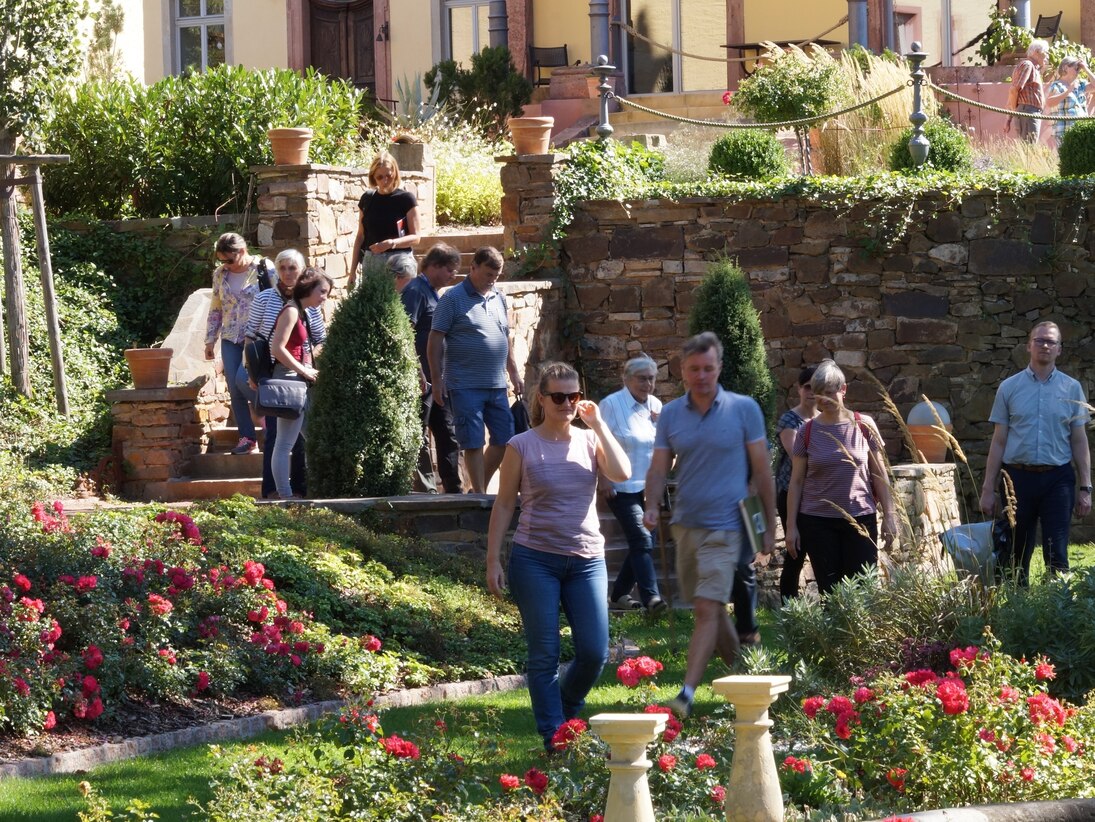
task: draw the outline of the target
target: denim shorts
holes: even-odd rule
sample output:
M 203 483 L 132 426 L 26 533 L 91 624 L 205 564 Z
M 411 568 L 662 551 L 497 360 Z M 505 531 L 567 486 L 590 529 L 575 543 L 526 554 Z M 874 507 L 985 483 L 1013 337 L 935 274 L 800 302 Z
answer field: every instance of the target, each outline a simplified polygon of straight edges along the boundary
M 451 406 L 456 437 L 461 449 L 475 449 L 483 447 L 486 441 L 485 429 L 490 431 L 490 445 L 495 446 L 505 446 L 514 433 L 513 418 L 505 388 L 486 389 L 449 389 L 448 400 Z

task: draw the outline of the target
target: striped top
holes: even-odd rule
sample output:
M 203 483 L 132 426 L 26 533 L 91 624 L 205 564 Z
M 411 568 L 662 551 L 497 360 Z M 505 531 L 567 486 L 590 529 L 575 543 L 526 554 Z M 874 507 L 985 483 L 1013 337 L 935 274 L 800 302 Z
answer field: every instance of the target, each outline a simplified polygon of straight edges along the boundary
M 1013 77 L 1012 84 L 1018 89 L 1017 106 L 1029 105 L 1034 106 L 1040 111 L 1044 108 L 1045 102 L 1044 90 L 1040 70 L 1028 59 L 1023 59 L 1016 67 Z
M 535 428 L 513 437 L 507 442 L 522 458 L 520 489 L 521 510 L 513 541 L 535 550 L 590 559 L 603 556 L 604 543 L 596 507 L 596 490 L 598 469 L 596 436 L 592 431 L 571 427 L 569 441 L 547 441 Z
M 856 518 L 876 512 L 876 505 L 869 470 L 869 454 L 880 450 L 883 444 L 881 438 L 873 435 L 877 430 L 870 418 L 860 414 L 861 424 L 854 420 L 847 420 L 834 424 L 824 424 L 816 417 L 812 422 L 808 449 L 805 436 L 806 424 L 799 428 L 792 451 L 794 457 L 808 457 L 807 472 L 802 491 L 799 513 L 820 517 L 841 519 L 844 512 Z M 869 438 L 864 432 L 864 427 L 873 433 Z
M 278 288 L 274 287 L 261 292 L 252 302 L 244 336 L 253 339 L 260 335 L 269 340 L 281 310 L 287 301 L 282 296 Z M 320 345 L 326 340 L 326 327 L 322 314 L 316 306 L 304 310 L 308 317 L 308 324 L 311 335 L 311 341 L 316 345 Z
M 506 365 L 509 352 L 509 332 L 506 302 L 502 293 L 493 287 L 485 296 L 479 293 L 468 278 L 442 295 L 434 311 L 432 330 L 446 335 L 442 370 L 447 389 L 486 389 L 507 388 Z

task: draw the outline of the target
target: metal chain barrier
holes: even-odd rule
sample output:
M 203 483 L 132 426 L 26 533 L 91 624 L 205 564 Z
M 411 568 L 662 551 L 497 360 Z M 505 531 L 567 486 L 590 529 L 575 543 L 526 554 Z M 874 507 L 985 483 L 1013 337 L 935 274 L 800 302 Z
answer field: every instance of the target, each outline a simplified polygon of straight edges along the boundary
M 628 100 L 610 91 L 607 96 L 625 106 L 675 122 L 703 126 L 731 129 L 767 129 L 796 128 L 836 117 L 867 107 L 902 91 L 909 87 L 912 82 L 908 82 L 878 96 L 843 109 L 811 117 L 777 122 L 755 123 L 732 123 L 716 120 L 689 118 L 659 111 Z
M 928 80 L 925 84 L 938 93 L 953 100 L 961 102 L 973 107 L 1011 116 L 1038 120 L 1057 121 L 1075 121 L 1095 119 L 1092 115 L 1056 115 L 1026 112 L 1022 112 L 990 105 L 962 96 L 943 88 Z
M 713 57 L 686 52 L 661 43 L 641 33 L 626 23 L 614 19 L 610 24 L 622 29 L 632 36 L 644 41 L 662 50 L 697 60 L 721 63 L 729 63 L 738 62 L 742 63 L 751 62 L 761 59 L 762 55 L 755 57 Z M 793 44 L 800 48 L 822 38 L 843 25 L 848 21 L 848 16 L 846 15 L 828 29 L 820 33 L 813 38 Z

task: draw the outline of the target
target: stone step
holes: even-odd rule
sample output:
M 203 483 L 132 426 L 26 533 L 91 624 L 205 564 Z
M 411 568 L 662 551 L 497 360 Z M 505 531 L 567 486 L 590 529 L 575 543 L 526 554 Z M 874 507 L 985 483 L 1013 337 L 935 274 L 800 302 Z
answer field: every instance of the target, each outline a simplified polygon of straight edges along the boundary
M 443 242 L 455 248 L 463 254 L 471 254 L 481 246 L 488 245 L 501 249 L 503 240 L 503 230 L 501 226 L 488 226 L 475 230 L 469 230 L 465 232 L 441 233 L 423 237 L 415 250 L 417 256 L 422 257 L 436 244 Z
M 183 477 L 168 480 L 155 489 L 156 499 L 167 502 L 214 499 L 225 499 L 235 494 L 240 494 L 257 498 L 261 497 L 261 477 L 228 479 L 228 478 L 200 478 Z
M 209 452 L 195 455 L 191 458 L 188 468 L 188 475 L 194 479 L 236 479 L 261 477 L 263 456 L 261 452 L 242 455 Z
M 214 429 L 209 433 L 210 441 L 207 449 L 208 453 L 222 452 L 226 453 L 236 446 L 240 437 L 239 430 L 235 426 L 228 425 Z M 265 433 L 263 429 L 256 429 L 256 438 L 261 448 L 265 441 Z

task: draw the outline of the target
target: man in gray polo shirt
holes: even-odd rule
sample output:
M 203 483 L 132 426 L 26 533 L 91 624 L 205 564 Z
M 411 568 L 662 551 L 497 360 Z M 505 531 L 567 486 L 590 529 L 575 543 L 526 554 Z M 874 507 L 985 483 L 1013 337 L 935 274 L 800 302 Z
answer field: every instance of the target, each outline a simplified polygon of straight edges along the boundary
M 745 534 L 738 503 L 747 496 L 750 479 L 754 482 L 769 524 L 775 523 L 775 496 L 763 414 L 755 399 L 724 390 L 719 383 L 724 348 L 715 333 L 705 332 L 688 339 L 682 350 L 682 378 L 687 394 L 665 405 L 658 420 L 653 460 L 646 479 L 646 509 L 643 523 L 652 530 L 656 525 L 667 476 L 676 457 L 677 487 L 670 524 L 676 546 L 678 583 L 684 597 L 693 603 L 695 625 L 689 646 L 683 689 L 668 705 L 680 716 L 689 716 L 695 691 L 715 650 L 727 665 L 733 664 L 741 645 L 726 611 Z M 764 535 L 763 553 L 769 553 L 774 548 L 774 529 L 769 527 Z
M 1023 585 L 1028 584 L 1037 526 L 1041 522 L 1044 561 L 1049 573 L 1069 570 L 1067 554 L 1071 515 L 1086 516 L 1091 510 L 1091 460 L 1086 425 L 1090 417 L 1081 384 L 1057 369 L 1055 364 L 1063 348 L 1060 327 L 1049 321 L 1038 323 L 1030 332 L 1027 347 L 1030 357 L 1027 368 L 1003 381 L 998 390 L 990 416 L 994 429 L 987 460 L 980 504 L 983 511 L 991 517 L 1000 511 L 1001 497 L 997 492 L 1001 471 L 1006 472 L 1014 488 L 1016 503 L 1014 541 L 997 556 L 998 567 Z
M 510 339 L 506 301 L 495 285 L 502 270 L 503 261 L 500 251 L 485 245 L 476 251 L 468 277 L 443 295 L 437 304 L 427 345 L 427 356 L 433 383 L 433 400 L 440 408 L 450 402 L 457 440 L 464 453 L 466 466 L 474 493 L 485 493 L 488 483 L 501 462 L 506 445 L 513 434 L 513 419 L 506 391 L 507 371 L 517 396 L 523 394 L 523 383 L 517 368 Z M 485 449 L 487 429 L 490 433 L 490 446 Z

